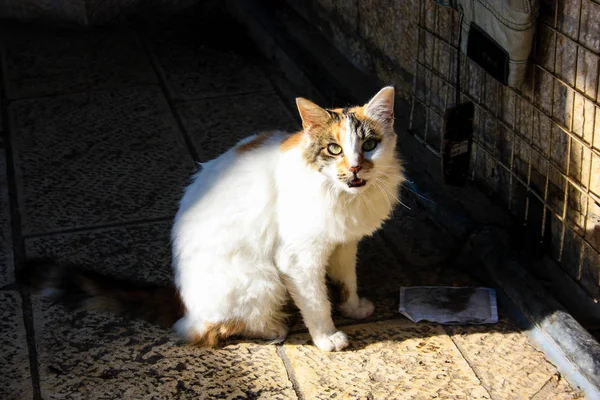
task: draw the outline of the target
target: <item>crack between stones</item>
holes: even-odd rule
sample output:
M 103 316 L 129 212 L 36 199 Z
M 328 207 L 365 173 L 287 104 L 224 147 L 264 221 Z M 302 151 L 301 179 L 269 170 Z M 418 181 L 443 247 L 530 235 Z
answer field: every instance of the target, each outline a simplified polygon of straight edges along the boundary
M 278 344 L 276 347 L 276 352 L 282 361 L 286 370 L 287 375 L 290 382 L 298 400 L 305 400 L 305 398 L 296 379 L 295 375 L 295 371 L 294 371 L 290 361 L 282 345 Z
M 469 360 L 463 352 L 452 336 L 448 331 L 447 326 L 442 326 L 446 334 L 450 339 L 460 354 L 479 381 L 482 387 L 486 392 L 491 400 L 501 400 L 491 394 L 490 389 L 483 382 L 482 378 L 478 374 Z
M 1 90 L 0 95 L 2 102 L 2 109 L 1 109 L 3 125 L 1 128 L 3 130 L 7 181 L 10 216 L 11 231 L 13 250 L 13 260 L 15 280 L 22 303 L 22 313 L 25 330 L 29 360 L 29 364 L 32 390 L 32 395 L 34 400 L 41 400 L 40 376 L 38 362 L 38 357 L 35 336 L 33 316 L 33 310 L 29 288 L 20 285 L 19 279 L 20 268 L 25 259 L 24 242 L 21 229 L 21 219 L 17 194 L 17 187 L 10 132 L 11 131 L 9 122 L 8 107 L 9 101 L 6 96 L 6 84 L 4 84 Z M 0 49 L 0 74 L 6 83 L 7 81 L 5 59 L 5 54 Z

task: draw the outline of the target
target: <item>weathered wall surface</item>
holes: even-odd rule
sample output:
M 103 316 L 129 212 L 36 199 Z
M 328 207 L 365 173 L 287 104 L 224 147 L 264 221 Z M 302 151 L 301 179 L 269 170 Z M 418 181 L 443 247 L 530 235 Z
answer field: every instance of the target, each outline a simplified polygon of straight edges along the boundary
M 599 80 L 600 48 L 600 2 L 596 0 L 543 0 L 526 81 L 519 90 L 505 87 L 485 73 L 481 68 L 463 56 L 461 60 L 461 99 L 476 103 L 475 128 L 475 143 L 472 155 L 472 180 L 494 199 L 509 209 L 528 230 L 533 243 L 542 242 L 544 250 L 593 298 L 600 299 L 600 97 Z M 411 101 L 411 129 L 427 148 L 439 155 L 443 112 L 454 104 L 455 92 L 458 15 L 454 10 L 443 7 L 431 0 L 394 1 L 390 0 L 287 0 L 293 7 L 321 29 L 340 50 L 358 67 L 377 76 L 381 82 L 396 84 L 399 95 Z

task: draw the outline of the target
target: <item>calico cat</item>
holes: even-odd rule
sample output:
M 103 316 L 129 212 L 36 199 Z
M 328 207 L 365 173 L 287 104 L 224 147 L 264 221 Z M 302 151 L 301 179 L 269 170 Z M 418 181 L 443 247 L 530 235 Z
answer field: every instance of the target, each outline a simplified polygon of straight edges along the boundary
M 403 180 L 403 172 L 395 149 L 396 137 L 393 127 L 394 88 L 386 86 L 362 107 L 326 110 L 306 99 L 298 98 L 296 102 L 304 130 L 289 136 L 279 132 L 263 133 L 246 138 L 221 156 L 204 164 L 185 191 L 172 229 L 173 263 L 176 284 L 185 308 L 185 316 L 176 323 L 175 329 L 191 341 L 203 343 L 216 334 L 223 337 L 234 334 L 277 341 L 286 338 L 287 330 L 281 310 L 289 293 L 300 310 L 315 345 L 326 351 L 340 350 L 349 345 L 348 338 L 334 326 L 326 288 L 326 274 L 342 285 L 345 301 L 339 306 L 344 315 L 358 319 L 370 316 L 375 308 L 369 300 L 358 297 L 355 267 L 358 241 L 375 232 L 390 215 L 397 201 L 398 189 Z
M 82 274 L 68 274 L 92 299 L 92 303 L 117 311 L 150 308 L 137 313 L 153 313 L 174 325 L 175 330 L 190 342 L 200 345 L 214 346 L 231 335 L 277 341 L 285 339 L 288 329 L 283 308 L 290 295 L 299 309 L 315 345 L 326 351 L 340 351 L 349 345 L 348 337 L 335 327 L 327 294 L 326 275 L 341 285 L 344 298 L 339 310 L 346 316 L 361 320 L 374 312 L 373 303 L 357 295 L 356 258 L 358 241 L 374 233 L 391 214 L 397 203 L 399 187 L 404 180 L 403 169 L 395 148 L 396 138 L 393 125 L 394 87 L 384 87 L 366 105 L 336 109 L 325 109 L 304 98 L 296 100 L 303 127 L 301 131 L 290 135 L 277 131 L 260 133 L 246 138 L 218 157 L 202 164 L 185 190 L 172 229 L 172 264 L 175 278 L 174 287 L 134 292 L 134 300 L 125 285 L 101 283 L 97 278 Z M 126 304 L 117 305 L 116 299 L 129 299 Z

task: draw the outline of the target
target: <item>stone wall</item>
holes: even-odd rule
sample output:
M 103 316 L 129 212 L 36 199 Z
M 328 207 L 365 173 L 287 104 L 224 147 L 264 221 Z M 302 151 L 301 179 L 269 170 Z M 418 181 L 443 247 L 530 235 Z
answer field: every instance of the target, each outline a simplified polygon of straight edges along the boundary
M 505 87 L 485 73 L 481 68 L 463 56 L 461 60 L 461 84 L 462 100 L 472 100 L 476 106 L 474 126 L 475 138 L 471 163 L 472 181 L 497 202 L 510 210 L 523 225 L 530 244 L 553 258 L 570 277 L 595 299 L 600 299 L 600 100 L 599 78 L 600 44 L 600 2 L 596 0 L 543 0 L 541 6 L 535 41 L 525 82 L 518 90 Z M 440 6 L 432 0 L 286 0 L 302 15 L 317 26 L 359 68 L 378 77 L 382 84 L 395 84 L 399 95 L 411 103 L 409 128 L 422 143 L 436 155 L 440 151 L 443 111 L 454 104 L 455 93 L 458 16 L 454 10 Z

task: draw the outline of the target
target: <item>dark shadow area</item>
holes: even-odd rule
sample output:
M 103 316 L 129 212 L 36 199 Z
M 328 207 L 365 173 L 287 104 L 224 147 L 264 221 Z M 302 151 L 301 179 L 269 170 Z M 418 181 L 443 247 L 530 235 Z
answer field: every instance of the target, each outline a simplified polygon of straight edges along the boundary
M 247 28 L 231 16 L 223 1 L 200 1 L 192 8 L 172 12 L 147 10 L 93 27 L 66 27 L 48 23 L 7 21 L 2 24 L 2 148 L 6 153 L 15 272 L 1 290 L 17 290 L 22 295 L 35 399 L 49 394 L 68 397 L 75 393 L 91 397 L 120 398 L 133 393 L 153 394 L 160 390 L 172 398 L 192 398 L 200 394 L 213 398 L 295 397 L 299 392 L 283 347 L 250 340 L 231 339 L 219 349 L 201 349 L 186 345 L 167 327 L 80 306 L 86 296 L 76 296 L 65 302 L 48 300 L 35 292 L 27 263 L 41 256 L 80 268 L 98 279 L 117 279 L 124 287 L 137 281 L 136 290 L 159 289 L 171 284 L 169 231 L 182 191 L 198 163 L 211 159 L 254 132 L 274 128 L 292 132 L 300 127 L 294 100 L 298 95 L 337 106 L 353 104 L 359 94 L 372 94 L 373 81 L 355 82 L 354 87 L 343 88 L 349 75 L 342 74 L 329 82 L 332 71 L 317 59 L 305 57 L 301 47 L 293 48 L 289 61 L 309 70 L 306 75 L 283 69 L 277 55 L 265 57 L 265 48 L 276 48 L 286 42 L 259 44 Z M 400 285 L 483 286 L 490 283 L 473 274 L 471 261 L 464 258 L 464 243 L 435 220 L 422 198 L 437 204 L 436 192 L 424 193 L 415 186 L 405 185 L 401 204 L 380 232 L 360 243 L 357 266 L 359 294 L 375 302 L 375 314 L 359 322 L 343 317 L 336 306 L 342 296 L 339 286 L 329 283 L 335 325 L 350 332 L 350 352 L 368 349 L 379 343 L 412 341 L 440 336 L 515 334 L 522 330 L 509 310 L 499 305 L 500 323 L 476 327 L 447 327 L 431 323 L 412 323 L 398 312 Z M 283 345 L 311 344 L 298 309 L 290 304 L 290 337 Z M 402 143 L 400 151 L 409 166 L 410 179 L 419 181 L 418 154 L 405 154 L 411 150 Z M 406 109 L 396 114 L 397 130 L 405 130 Z M 263 387 L 263 376 L 274 376 Z M 141 298 L 140 303 L 161 300 Z

